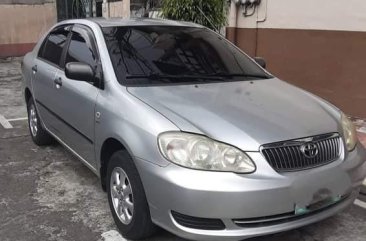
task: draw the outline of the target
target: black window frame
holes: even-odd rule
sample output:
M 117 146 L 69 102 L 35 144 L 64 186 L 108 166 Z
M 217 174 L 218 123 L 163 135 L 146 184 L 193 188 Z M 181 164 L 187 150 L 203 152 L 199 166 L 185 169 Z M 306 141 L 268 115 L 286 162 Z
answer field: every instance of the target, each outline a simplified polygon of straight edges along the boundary
M 97 81 L 93 83 L 87 82 L 86 83 L 92 84 L 96 87 L 102 90 L 104 90 L 104 81 L 103 76 L 102 65 L 101 61 L 100 54 L 95 36 L 93 30 L 89 27 L 86 25 L 77 23 L 72 25 L 70 29 L 70 34 L 69 32 L 67 43 L 66 43 L 61 57 L 60 64 L 60 70 L 64 71 L 65 73 L 66 58 L 69 48 L 73 32 L 75 29 L 79 28 L 83 30 L 87 33 L 87 37 L 82 34 L 83 33 L 77 32 L 83 36 L 88 38 L 89 43 L 90 42 L 93 53 L 95 56 L 95 65 L 90 67 L 94 68 L 93 69 L 95 73 L 95 77 Z
M 63 24 L 65 25 L 60 25 L 53 28 L 47 35 L 44 39 L 38 51 L 37 55 L 37 59 L 38 59 L 59 69 L 62 69 L 61 64 L 62 59 L 63 61 L 63 57 L 65 50 L 66 49 L 67 49 L 71 34 L 71 30 L 73 26 L 73 24 Z M 56 31 L 63 28 L 69 28 L 67 37 L 66 42 L 62 50 L 62 51 L 58 65 L 52 62 L 51 62 L 43 57 L 44 52 L 45 50 L 45 46 L 49 39 L 49 36 Z
M 66 58 L 70 45 L 70 44 L 72 37 L 73 32 L 76 32 L 83 36 L 83 37 L 87 37 L 90 43 L 93 53 L 95 57 L 95 65 L 90 67 L 92 67 L 95 71 L 97 68 L 97 66 L 100 62 L 100 56 L 96 42 L 96 40 L 95 36 L 93 32 L 88 26 L 80 24 L 74 24 L 70 30 L 70 34 L 69 34 L 67 43 L 65 46 L 65 48 L 61 57 L 61 69 L 65 70 L 64 69 L 66 64 Z M 87 36 L 85 36 L 85 34 L 81 32 L 77 32 L 78 27 L 79 28 L 83 30 L 87 33 Z

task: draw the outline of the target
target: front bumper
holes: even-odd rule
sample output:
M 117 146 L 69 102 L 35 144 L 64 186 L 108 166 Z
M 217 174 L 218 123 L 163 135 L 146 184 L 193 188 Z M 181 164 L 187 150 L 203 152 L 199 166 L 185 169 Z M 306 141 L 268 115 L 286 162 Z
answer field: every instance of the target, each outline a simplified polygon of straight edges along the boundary
M 254 152 L 248 153 L 257 166 L 257 171 L 252 174 L 245 175 L 230 173 L 201 171 L 184 168 L 171 164 L 166 167 L 161 167 L 146 161 L 136 158 L 135 159 L 145 190 L 153 222 L 179 236 L 194 240 L 237 240 L 284 231 L 303 226 L 323 219 L 333 215 L 353 203 L 358 194 L 361 185 L 366 175 L 365 150 L 359 144 L 354 151 L 336 161 L 325 166 L 303 171 L 291 173 L 278 173 L 274 171 L 260 153 Z M 233 221 L 237 219 L 259 218 L 295 212 L 295 207 L 304 208 L 324 198 L 324 196 L 333 197 L 348 196 L 343 201 L 312 215 L 306 215 L 302 218 L 281 223 L 245 228 L 238 225 Z M 172 217 L 172 211 L 189 216 L 210 219 L 219 219 L 226 225 L 224 230 L 210 230 L 190 228 L 181 225 Z

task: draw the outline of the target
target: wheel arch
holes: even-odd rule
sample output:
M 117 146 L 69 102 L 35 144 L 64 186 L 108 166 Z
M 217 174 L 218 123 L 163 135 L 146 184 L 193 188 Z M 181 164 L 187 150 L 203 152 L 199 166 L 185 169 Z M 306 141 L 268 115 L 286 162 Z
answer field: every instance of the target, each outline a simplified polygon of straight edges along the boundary
M 113 137 L 108 137 L 103 143 L 100 150 L 100 178 L 102 187 L 105 192 L 106 188 L 106 179 L 108 164 L 111 157 L 114 153 L 118 151 L 123 150 L 129 153 L 130 156 L 133 157 L 130 151 L 127 146 L 123 142 L 118 139 Z
M 32 94 L 29 88 L 27 86 L 24 91 L 24 96 L 26 104 L 28 104 L 29 99 L 32 97 Z

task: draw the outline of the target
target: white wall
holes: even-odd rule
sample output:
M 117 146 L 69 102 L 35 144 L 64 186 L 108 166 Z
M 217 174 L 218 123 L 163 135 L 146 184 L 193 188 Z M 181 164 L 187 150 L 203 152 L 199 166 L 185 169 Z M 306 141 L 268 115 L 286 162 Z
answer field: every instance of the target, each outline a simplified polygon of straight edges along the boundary
M 130 0 L 126 0 L 113 2 L 107 2 L 107 0 L 104 0 L 103 5 L 103 17 L 107 18 L 109 17 L 113 18 L 114 17 L 122 18 L 129 17 L 130 15 Z
M 42 35 L 53 25 L 56 23 L 57 17 L 56 8 L 55 3 L 46 3 L 48 4 L 26 5 L 6 5 L 0 4 L 0 44 L 12 44 L 33 43 L 37 42 Z
M 259 28 L 299 29 L 333 30 L 354 31 L 366 31 L 366 0 L 263 0 L 253 17 L 244 17 L 242 13 L 242 9 L 238 11 L 237 27 L 242 28 L 255 28 L 257 25 L 257 19 L 260 20 L 266 18 L 265 22 L 258 23 Z M 235 15 L 234 11 L 230 11 L 229 22 L 229 27 L 235 27 Z

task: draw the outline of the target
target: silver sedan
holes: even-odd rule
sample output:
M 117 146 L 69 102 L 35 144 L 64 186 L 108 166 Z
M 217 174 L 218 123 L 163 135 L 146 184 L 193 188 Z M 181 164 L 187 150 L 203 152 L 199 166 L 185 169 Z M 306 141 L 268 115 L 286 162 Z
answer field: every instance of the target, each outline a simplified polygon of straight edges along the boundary
M 67 148 L 100 177 L 102 187 L 107 191 L 112 215 L 121 233 L 128 239 L 141 239 L 152 235 L 159 226 L 179 236 L 195 240 L 236 240 L 293 229 L 324 219 L 341 211 L 355 201 L 366 174 L 366 151 L 358 142 L 352 122 L 336 107 L 314 95 L 278 79 L 265 70 L 265 61 L 260 58 L 252 59 L 220 35 L 199 25 L 164 20 L 130 19 L 120 20 L 89 19 L 64 21 L 53 27 L 23 59 L 24 95 L 28 108 L 31 137 L 37 145 L 47 145 L 56 140 Z

